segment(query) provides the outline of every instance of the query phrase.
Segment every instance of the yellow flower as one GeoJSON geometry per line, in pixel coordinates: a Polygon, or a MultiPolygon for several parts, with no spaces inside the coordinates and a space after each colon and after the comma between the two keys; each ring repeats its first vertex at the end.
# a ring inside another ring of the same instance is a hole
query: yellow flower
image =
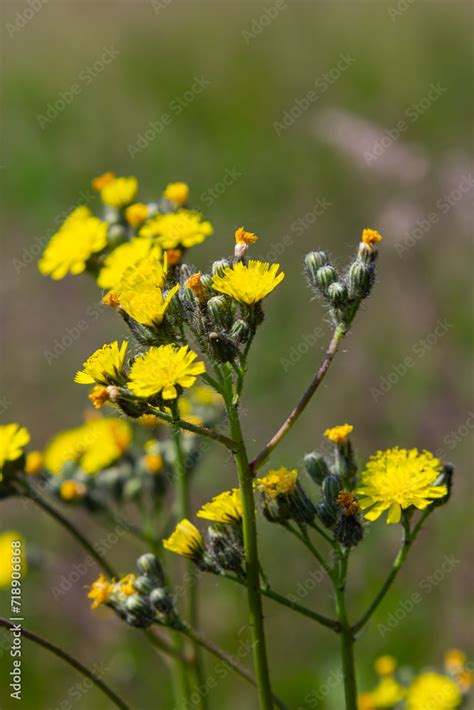
{"type": "Polygon", "coordinates": [[[205,503],[197,513],[197,516],[211,521],[226,524],[240,523],[242,519],[242,503],[241,494],[239,489],[233,489],[230,491],[226,491],[213,498],[211,502],[205,503]]]}
{"type": "Polygon", "coordinates": [[[94,178],[91,183],[93,189],[97,191],[101,191],[106,185],[115,180],[116,177],[114,172],[109,171],[102,174],[94,178]]]}
{"type": "Polygon", "coordinates": [[[386,676],[380,680],[379,684],[371,691],[370,695],[374,708],[380,709],[385,708],[392,708],[400,702],[406,696],[406,689],[391,676],[386,676]]]}
{"type": "Polygon", "coordinates": [[[197,559],[201,558],[204,551],[203,541],[199,531],[188,519],[183,519],[176,527],[174,531],[169,538],[163,541],[163,546],[168,550],[176,553],[182,556],[192,559],[197,559]]]}
{"type": "Polygon", "coordinates": [[[362,233],[362,242],[368,246],[372,247],[375,244],[381,241],[382,237],[378,231],[371,229],[365,228],[362,233]]]}
{"type": "Polygon", "coordinates": [[[243,228],[245,227],[241,227],[236,230],[235,234],[235,238],[236,244],[253,245],[259,238],[253,233],[247,231],[243,228]]]}
{"type": "Polygon", "coordinates": [[[2,478],[2,472],[4,465],[7,461],[15,461],[22,455],[24,448],[30,441],[30,436],[28,430],[16,423],[9,424],[0,426],[0,481],[2,478]]]}
{"type": "Polygon", "coordinates": [[[150,453],[145,456],[144,460],[144,464],[146,468],[150,473],[154,474],[158,473],[162,470],[164,466],[164,462],[162,456],[156,453],[150,453]]]}
{"type": "Polygon", "coordinates": [[[148,255],[150,252],[152,245],[149,240],[138,238],[134,238],[129,242],[123,243],[107,256],[98,277],[97,281],[98,287],[106,289],[113,289],[117,288],[126,271],[134,264],[148,255]]]}
{"type": "Polygon", "coordinates": [[[357,699],[357,710],[377,710],[375,703],[372,697],[372,693],[366,692],[359,695],[357,699]]]}
{"type": "Polygon", "coordinates": [[[452,649],[447,651],[444,657],[444,665],[447,672],[454,675],[463,671],[465,665],[466,659],[466,655],[463,651],[456,649],[452,649]]]}
{"type": "Polygon", "coordinates": [[[118,340],[103,346],[92,354],[83,364],[83,370],[76,373],[74,381],[80,384],[91,384],[96,383],[100,385],[107,385],[111,382],[115,382],[120,381],[125,358],[128,345],[127,341],[123,341],[121,345],[118,345],[118,340]]]}
{"type": "Polygon", "coordinates": [[[164,197],[179,207],[183,206],[188,202],[189,196],[189,187],[186,183],[182,182],[177,182],[168,184],[163,194],[164,197]]]}
{"type": "Polygon", "coordinates": [[[109,595],[114,585],[110,583],[105,576],[101,574],[98,579],[93,582],[87,595],[92,601],[91,608],[94,609],[98,607],[102,604],[107,604],[109,600],[109,595]]]}
{"type": "Polygon", "coordinates": [[[51,238],[38,264],[40,272],[56,280],[62,279],[67,273],[80,274],[85,270],[87,262],[91,255],[100,251],[107,245],[107,239],[108,225],[96,217],[85,207],[79,207],[73,211],[60,228],[51,238]]]}
{"type": "Polygon", "coordinates": [[[138,180],[134,177],[116,177],[105,184],[100,191],[101,198],[104,203],[112,207],[121,208],[131,204],[135,198],[138,190],[138,180]]]}
{"type": "Polygon", "coordinates": [[[88,397],[91,402],[96,409],[101,409],[110,398],[109,392],[109,388],[101,385],[96,385],[89,394],[88,397]]]}
{"type": "Polygon", "coordinates": [[[42,471],[43,467],[43,454],[39,451],[32,451],[27,454],[26,459],[25,468],[25,472],[30,475],[36,475],[42,471]]]}
{"type": "Polygon", "coordinates": [[[408,690],[407,697],[407,710],[454,710],[460,706],[461,702],[461,695],[454,681],[447,677],[433,672],[428,672],[420,675],[413,681],[408,690]]]}
{"type": "Polygon", "coordinates": [[[133,227],[138,227],[142,225],[146,220],[149,214],[149,209],[147,205],[143,203],[135,203],[127,207],[125,211],[125,217],[128,223],[133,227]]]}
{"type": "Polygon", "coordinates": [[[223,402],[222,395],[218,393],[213,389],[205,385],[201,385],[193,388],[193,389],[188,396],[192,403],[196,405],[213,407],[214,406],[222,406],[223,402]]]}
{"type": "Polygon", "coordinates": [[[346,441],[349,435],[353,430],[353,426],[348,424],[344,424],[330,428],[325,430],[324,435],[326,437],[331,441],[337,444],[344,444],[346,441]]]}
{"type": "Polygon", "coordinates": [[[0,588],[6,588],[10,586],[12,578],[13,566],[13,559],[16,565],[21,555],[21,573],[23,577],[26,573],[26,564],[24,552],[24,537],[15,531],[7,531],[0,534],[0,588]],[[21,544],[17,545],[19,541],[21,544]]]}
{"type": "Polygon", "coordinates": [[[82,483],[71,479],[63,481],[60,486],[60,496],[65,500],[70,501],[74,500],[78,500],[84,497],[87,491],[86,486],[82,483]]]}
{"type": "Polygon", "coordinates": [[[396,668],[397,664],[396,659],[392,656],[388,655],[384,655],[376,659],[375,665],[375,670],[378,675],[384,676],[393,674],[396,668]]]}
{"type": "Polygon", "coordinates": [[[424,509],[431,503],[433,499],[443,497],[447,492],[446,486],[442,485],[433,486],[441,470],[440,461],[427,451],[419,453],[417,449],[407,450],[396,447],[385,451],[380,451],[370,458],[362,475],[362,485],[355,493],[365,496],[359,500],[359,504],[362,509],[372,508],[365,515],[366,519],[373,521],[380,517],[383,512],[388,509],[387,523],[399,523],[401,518],[401,510],[413,506],[419,509],[424,509]]]}
{"type": "Polygon", "coordinates": [[[205,239],[213,234],[213,228],[209,221],[204,221],[202,215],[198,212],[184,209],[180,209],[176,213],[160,214],[149,220],[141,229],[139,234],[143,237],[153,237],[163,249],[175,249],[179,247],[188,248],[196,245],[202,243],[205,239]]]}
{"type": "Polygon", "coordinates": [[[140,397],[150,397],[160,393],[163,399],[175,399],[178,395],[177,386],[187,388],[193,385],[197,376],[205,372],[205,366],[203,362],[194,362],[197,355],[186,346],[181,347],[171,344],[156,347],[152,347],[144,354],[135,360],[130,370],[130,380],[128,387],[133,393],[140,397]]]}
{"type": "Polygon", "coordinates": [[[277,470],[271,470],[263,477],[256,480],[255,485],[258,490],[267,494],[272,498],[275,498],[280,495],[287,495],[293,492],[296,487],[298,473],[296,469],[290,471],[287,467],[282,467],[277,470]]]}
{"type": "Polygon", "coordinates": [[[251,305],[260,301],[271,293],[274,289],[284,278],[284,273],[277,274],[279,264],[270,264],[263,262],[250,260],[247,266],[240,262],[231,267],[227,267],[219,273],[214,274],[212,284],[215,290],[228,295],[239,302],[251,305]]]}
{"type": "Polygon", "coordinates": [[[135,595],[136,591],[134,585],[136,581],[136,577],[133,573],[129,573],[119,580],[119,582],[114,585],[111,591],[129,596],[135,595]]]}
{"type": "Polygon", "coordinates": [[[185,286],[193,291],[194,294],[199,301],[205,300],[206,292],[206,288],[201,279],[201,272],[198,272],[191,275],[187,280],[185,286]]]}

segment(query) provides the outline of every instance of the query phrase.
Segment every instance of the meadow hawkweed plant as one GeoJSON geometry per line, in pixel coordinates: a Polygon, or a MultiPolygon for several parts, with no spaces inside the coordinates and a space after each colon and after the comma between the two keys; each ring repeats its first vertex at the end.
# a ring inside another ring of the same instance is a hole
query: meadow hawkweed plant
{"type": "MultiPolygon", "coordinates": [[[[380,232],[365,228],[346,269],[338,271],[324,251],[314,250],[304,258],[304,272],[311,294],[323,300],[333,331],[321,364],[275,434],[252,458],[242,434],[240,403],[248,369],[255,367],[250,349],[264,318],[264,301],[289,280],[280,266],[246,256],[259,237],[242,226],[235,231],[234,257],[217,259],[206,274],[188,266],[188,250],[214,235],[210,221],[189,206],[190,190],[184,182],[169,183],[155,202],[138,202],[138,180],[107,172],[91,181],[104,206],[99,217],[85,207],[76,208],[49,242],[39,263],[40,272],[55,279],[87,272],[96,282],[103,302],[119,315],[128,329],[128,339],[105,344],[90,355],[80,354],[74,382],[87,386],[92,409],[75,427],[57,433],[42,451],[25,451],[31,436],[19,423],[0,426],[0,498],[21,496],[29,499],[78,540],[98,565],[100,576],[89,580],[87,595],[93,609],[106,605],[126,624],[144,630],[146,639],[170,659],[176,709],[211,706],[203,665],[203,652],[211,654],[255,687],[260,708],[287,707],[272,683],[263,613],[263,600],[285,606],[288,615],[299,614],[339,637],[346,710],[388,708],[404,704],[410,710],[460,708],[471,684],[463,653],[453,650],[447,655],[444,674],[428,670],[416,675],[398,675],[396,660],[387,655],[377,660],[378,685],[371,691],[357,694],[355,648],[358,637],[387,595],[427,518],[450,499],[454,469],[429,452],[395,447],[373,454],[364,466],[357,465],[353,424],[337,424],[324,430],[330,453],[314,450],[303,456],[303,471],[283,465],[276,450],[316,393],[360,307],[374,287],[380,232]],[[273,524],[272,536],[290,535],[315,558],[334,587],[335,616],[331,618],[276,591],[268,580],[258,543],[257,527],[273,524]],[[241,587],[247,604],[253,669],[248,669],[198,630],[199,575],[210,573],[241,587]],[[348,608],[347,585],[350,558],[359,552],[369,525],[383,535],[383,513],[389,526],[400,525],[403,543],[382,586],[366,609],[357,616],[348,608]],[[118,524],[144,548],[135,568],[115,571],[106,557],[78,528],[71,513],[77,507],[109,525],[118,524]],[[218,492],[196,512],[191,505],[191,489],[200,485],[197,474],[202,457],[211,444],[225,448],[235,463],[235,488],[218,492]]],[[[25,636],[51,650],[89,677],[117,707],[129,707],[105,683],[67,653],[25,629],[25,636]]],[[[229,241],[213,238],[219,251],[229,254],[229,241]]]]}

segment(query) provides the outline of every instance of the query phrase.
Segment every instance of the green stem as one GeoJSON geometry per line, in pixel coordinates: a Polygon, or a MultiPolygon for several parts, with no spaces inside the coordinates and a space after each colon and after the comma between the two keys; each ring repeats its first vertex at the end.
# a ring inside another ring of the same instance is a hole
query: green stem
{"type": "Polygon", "coordinates": [[[148,412],[156,416],[169,424],[174,424],[180,428],[211,439],[219,442],[232,451],[236,449],[237,444],[231,439],[217,432],[206,427],[199,426],[172,416],[150,405],[148,407],[148,412]]]}
{"type": "MultiPolygon", "coordinates": [[[[107,695],[114,705],[122,710],[129,710],[129,706],[124,703],[116,693],[109,688],[97,675],[68,653],[59,647],[35,633],[21,627],[20,632],[22,636],[45,648],[58,657],[67,663],[95,684],[103,693],[107,695]]],[[[0,618],[0,627],[7,629],[16,629],[16,625],[3,618],[0,618]]]]}
{"type": "Polygon", "coordinates": [[[254,662],[260,708],[264,710],[271,710],[273,703],[266,649],[262,604],[260,589],[260,579],[255,508],[253,489],[253,476],[249,463],[245,446],[243,440],[238,411],[238,403],[233,401],[234,397],[231,375],[227,367],[224,394],[231,435],[234,441],[238,443],[238,450],[233,454],[238,476],[242,500],[243,516],[243,532],[246,569],[247,595],[251,636],[253,647],[254,662]]]}
{"type": "Polygon", "coordinates": [[[188,678],[186,663],[184,659],[184,646],[182,637],[176,630],[173,635],[174,646],[177,652],[178,656],[172,666],[172,678],[174,690],[174,694],[176,703],[176,710],[185,710],[189,707],[188,678]]]}
{"type": "Polygon", "coordinates": [[[302,532],[299,532],[293,528],[291,524],[287,523],[283,526],[297,537],[310,551],[317,560],[326,573],[333,582],[337,582],[334,571],[325,560],[321,554],[312,543],[304,528],[300,528],[302,532]]]}
{"type": "Polygon", "coordinates": [[[341,560],[341,565],[340,578],[335,586],[337,615],[341,628],[340,632],[341,642],[341,653],[344,684],[345,704],[346,710],[357,710],[357,691],[354,652],[354,634],[349,622],[347,613],[345,595],[345,589],[347,573],[348,557],[349,552],[347,549],[341,560]]]}

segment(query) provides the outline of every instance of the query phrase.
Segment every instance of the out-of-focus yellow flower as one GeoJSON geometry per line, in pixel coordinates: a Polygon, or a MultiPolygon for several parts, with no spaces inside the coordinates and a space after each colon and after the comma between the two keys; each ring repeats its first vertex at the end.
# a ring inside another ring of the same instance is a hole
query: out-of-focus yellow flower
{"type": "Polygon", "coordinates": [[[87,492],[87,488],[84,483],[80,482],[70,479],[62,482],[60,486],[60,495],[64,500],[69,501],[78,500],[83,498],[87,492]]]}
{"type": "Polygon", "coordinates": [[[92,601],[91,608],[94,609],[98,607],[102,604],[108,604],[110,591],[114,587],[102,573],[98,578],[98,579],[93,582],[87,595],[92,601]]]}
{"type": "Polygon", "coordinates": [[[112,207],[121,208],[125,207],[133,202],[136,196],[138,189],[138,182],[136,177],[117,177],[107,182],[100,191],[101,198],[104,203],[112,207]]]}
{"type": "Polygon", "coordinates": [[[192,404],[211,407],[224,405],[222,395],[218,393],[210,387],[205,385],[201,385],[193,388],[188,395],[189,398],[192,404]]]}
{"type": "Polygon", "coordinates": [[[91,402],[96,409],[101,409],[110,398],[109,392],[109,388],[101,385],[96,385],[89,394],[88,397],[91,402]]]}
{"type": "Polygon", "coordinates": [[[43,467],[43,454],[39,451],[32,451],[27,454],[26,458],[25,467],[25,472],[30,475],[37,475],[42,471],[43,467]]]}
{"type": "Polygon", "coordinates": [[[204,550],[202,537],[198,529],[187,519],[183,519],[176,527],[170,538],[163,540],[163,546],[168,550],[185,557],[195,560],[201,558],[204,550]]]}
{"type": "Polygon", "coordinates": [[[393,674],[397,666],[396,660],[393,656],[389,655],[384,655],[377,658],[374,665],[376,673],[381,676],[385,676],[393,674]]]}
{"type": "Polygon", "coordinates": [[[80,384],[97,384],[106,386],[112,382],[120,382],[122,375],[121,375],[128,345],[128,341],[123,341],[119,347],[118,340],[103,346],[92,354],[83,364],[83,370],[76,373],[74,381],[80,384]]]}
{"type": "Polygon", "coordinates": [[[130,370],[128,388],[139,397],[149,397],[160,393],[164,400],[175,399],[178,395],[177,386],[187,388],[193,385],[197,376],[205,372],[205,366],[203,362],[194,362],[198,356],[186,346],[179,347],[172,344],[152,347],[145,353],[136,359],[130,370]]]}
{"type": "Polygon", "coordinates": [[[235,233],[235,238],[236,244],[253,245],[259,238],[253,233],[246,231],[243,227],[239,227],[235,233]]]}
{"type": "Polygon", "coordinates": [[[377,710],[385,708],[392,708],[399,703],[406,696],[406,689],[391,676],[387,676],[382,678],[378,684],[368,695],[373,704],[372,707],[377,710]]]}
{"type": "Polygon", "coordinates": [[[368,692],[364,692],[358,696],[357,701],[357,710],[377,710],[377,709],[372,696],[372,693],[368,692]]]}
{"type": "Polygon", "coordinates": [[[127,207],[125,211],[125,217],[127,221],[131,226],[136,228],[142,225],[146,220],[149,214],[149,209],[147,205],[143,203],[135,203],[127,207]]]}
{"type": "Polygon", "coordinates": [[[283,271],[278,274],[279,264],[270,264],[250,259],[247,266],[240,261],[231,267],[227,267],[219,273],[214,274],[212,284],[214,289],[227,295],[239,302],[251,305],[259,302],[271,293],[284,277],[283,271]]]}
{"type": "Polygon", "coordinates": [[[372,229],[367,228],[362,231],[362,242],[367,245],[371,247],[382,240],[381,234],[377,231],[372,229]]]}
{"type": "Polygon", "coordinates": [[[97,281],[98,286],[105,289],[114,289],[118,287],[123,276],[128,269],[149,254],[152,248],[152,244],[150,240],[135,238],[130,241],[120,245],[106,257],[104,264],[99,274],[97,281]]]}
{"type": "Polygon", "coordinates": [[[38,264],[38,268],[42,274],[57,280],[64,278],[68,273],[79,274],[85,270],[86,263],[92,254],[99,252],[107,245],[107,239],[108,225],[93,215],[87,207],[78,207],[73,211],[60,228],[51,238],[38,264]]]}
{"type": "Polygon", "coordinates": [[[345,443],[349,435],[353,430],[353,426],[348,424],[344,424],[330,428],[325,430],[324,435],[327,438],[331,441],[337,444],[341,444],[345,443]]]}
{"type": "Polygon", "coordinates": [[[181,207],[187,204],[189,197],[189,187],[186,183],[182,182],[177,182],[168,184],[163,194],[163,196],[175,205],[181,207]]]}
{"type": "Polygon", "coordinates": [[[296,469],[290,470],[284,466],[276,470],[270,470],[265,476],[260,478],[255,481],[255,486],[259,491],[269,495],[271,498],[275,498],[280,495],[286,495],[292,493],[296,487],[298,473],[296,469]]]}
{"type": "Polygon", "coordinates": [[[434,499],[442,497],[448,492],[445,485],[432,485],[438,477],[441,470],[441,462],[427,451],[419,453],[417,449],[407,450],[396,447],[385,451],[380,451],[370,458],[362,475],[362,485],[355,493],[365,496],[359,500],[359,504],[362,509],[370,508],[369,512],[365,514],[365,518],[371,521],[377,520],[384,511],[388,509],[387,524],[400,522],[402,509],[413,506],[419,509],[425,509],[434,499]]]}
{"type": "Polygon", "coordinates": [[[93,189],[100,192],[106,185],[112,182],[117,178],[114,172],[108,171],[94,178],[91,182],[93,189]]]}
{"type": "Polygon", "coordinates": [[[459,673],[464,670],[466,659],[466,655],[463,651],[456,649],[450,649],[445,653],[444,660],[444,665],[447,672],[451,674],[455,674],[459,673]]]}
{"type": "Polygon", "coordinates": [[[202,243],[205,239],[213,234],[213,229],[211,223],[204,220],[201,214],[195,211],[184,209],[180,209],[176,213],[162,214],[158,214],[147,222],[141,229],[139,233],[141,237],[150,237],[155,238],[158,244],[164,249],[189,248],[198,244],[202,243]]]}
{"type": "Polygon", "coordinates": [[[145,414],[137,419],[138,423],[148,428],[154,428],[161,423],[157,416],[153,414],[145,414]]]}
{"type": "Polygon", "coordinates": [[[2,473],[4,465],[8,461],[15,461],[22,455],[24,448],[30,441],[30,436],[28,430],[16,423],[9,424],[0,426],[0,480],[2,480],[2,473]]]}
{"type": "Polygon", "coordinates": [[[152,474],[156,474],[163,470],[164,464],[163,458],[160,454],[154,453],[148,453],[144,458],[144,464],[147,470],[152,474]]]}
{"type": "Polygon", "coordinates": [[[136,581],[136,577],[133,573],[129,573],[120,579],[118,583],[114,585],[113,591],[127,596],[131,596],[136,593],[134,586],[136,581]]]}
{"type": "Polygon", "coordinates": [[[24,537],[15,531],[7,531],[0,534],[0,588],[5,588],[10,586],[12,578],[12,570],[13,557],[16,565],[21,555],[21,575],[24,576],[27,570],[24,552],[24,537]]]}
{"type": "Polygon", "coordinates": [[[209,502],[203,505],[197,513],[197,516],[211,521],[226,524],[231,524],[240,523],[242,519],[242,503],[241,494],[239,489],[233,489],[230,491],[226,491],[216,496],[209,502]]]}
{"type": "Polygon", "coordinates": [[[433,672],[428,672],[420,675],[414,680],[408,689],[406,702],[408,710],[454,710],[460,706],[462,698],[458,688],[455,682],[449,678],[440,674],[433,672]]]}

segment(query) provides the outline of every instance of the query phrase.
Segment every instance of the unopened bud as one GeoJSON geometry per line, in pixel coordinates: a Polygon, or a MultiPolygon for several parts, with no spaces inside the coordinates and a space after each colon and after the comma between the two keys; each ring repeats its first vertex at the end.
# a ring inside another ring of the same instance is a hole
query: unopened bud
{"type": "Polygon", "coordinates": [[[162,614],[167,615],[171,613],[174,609],[173,598],[167,590],[163,588],[155,588],[150,594],[150,602],[154,608],[158,610],[162,614]]]}
{"type": "Polygon", "coordinates": [[[304,263],[305,270],[310,286],[317,287],[317,277],[316,279],[317,272],[320,268],[328,263],[328,259],[326,254],[322,251],[314,251],[309,253],[305,256],[304,263]]]}
{"type": "Polygon", "coordinates": [[[334,530],[334,538],[345,547],[352,547],[357,545],[362,540],[364,532],[362,525],[356,517],[342,514],[339,519],[334,530]]]}
{"type": "Polygon", "coordinates": [[[329,286],[328,291],[328,296],[335,307],[339,307],[343,305],[347,301],[348,295],[347,288],[344,283],[338,282],[334,282],[329,286]]]}
{"type": "Polygon", "coordinates": [[[325,502],[331,505],[335,504],[338,495],[341,489],[341,481],[339,477],[331,474],[325,478],[322,484],[322,489],[323,495],[325,502]]]}
{"type": "Polygon", "coordinates": [[[215,261],[212,266],[212,274],[215,275],[223,275],[226,268],[228,268],[231,266],[231,262],[229,260],[225,259],[222,259],[215,261]]]}
{"type": "Polygon", "coordinates": [[[335,269],[329,265],[320,267],[316,273],[316,283],[317,287],[327,294],[330,285],[337,280],[337,273],[335,269]]]}
{"type": "Polygon", "coordinates": [[[325,478],[329,475],[330,471],[327,463],[323,455],[316,452],[312,452],[304,456],[304,465],[309,475],[316,484],[321,485],[325,478]]]}
{"type": "Polygon", "coordinates": [[[374,273],[373,268],[360,261],[355,261],[350,268],[349,273],[349,294],[351,298],[362,299],[368,296],[372,287],[374,279],[374,273]]]}
{"type": "Polygon", "coordinates": [[[316,511],[317,515],[326,528],[331,528],[335,524],[337,517],[337,510],[332,506],[327,503],[321,503],[316,506],[316,511]]]}
{"type": "Polygon", "coordinates": [[[146,553],[139,557],[136,564],[138,569],[140,573],[145,574],[163,583],[164,579],[164,573],[161,565],[158,559],[154,554],[150,553],[146,553]]]}
{"type": "Polygon", "coordinates": [[[220,330],[227,330],[232,327],[233,315],[231,304],[225,296],[214,296],[207,302],[207,310],[212,324],[220,330]]]}
{"type": "Polygon", "coordinates": [[[245,343],[248,339],[250,333],[250,329],[247,323],[241,319],[239,319],[233,325],[230,333],[231,337],[236,341],[240,343],[245,343]]]}

